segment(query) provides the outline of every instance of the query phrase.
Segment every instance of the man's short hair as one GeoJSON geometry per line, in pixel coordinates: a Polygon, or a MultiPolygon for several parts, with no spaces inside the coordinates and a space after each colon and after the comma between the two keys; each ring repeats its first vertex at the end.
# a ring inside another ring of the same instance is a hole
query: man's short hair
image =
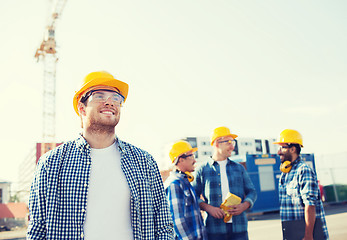
{"type": "Polygon", "coordinates": [[[293,147],[295,147],[297,155],[298,154],[299,155],[301,151],[301,147],[300,144],[288,144],[288,146],[293,147]]]}

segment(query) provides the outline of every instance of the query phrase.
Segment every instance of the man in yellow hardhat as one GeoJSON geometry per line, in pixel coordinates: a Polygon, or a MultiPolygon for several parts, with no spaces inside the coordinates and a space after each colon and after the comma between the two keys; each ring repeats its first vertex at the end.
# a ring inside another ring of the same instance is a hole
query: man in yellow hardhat
{"type": "Polygon", "coordinates": [[[171,172],[169,177],[165,182],[165,188],[169,205],[169,207],[174,224],[174,228],[176,235],[176,239],[184,239],[205,240],[207,239],[206,232],[198,203],[198,199],[193,188],[190,183],[194,179],[191,174],[194,170],[196,161],[194,155],[198,148],[192,148],[190,144],[187,141],[181,140],[173,144],[169,154],[172,163],[175,167],[174,171],[171,172]]]}
{"type": "Polygon", "coordinates": [[[278,141],[273,143],[279,145],[278,155],[279,155],[282,163],[280,169],[282,172],[279,182],[280,215],[282,223],[283,239],[302,239],[306,240],[319,239],[329,239],[325,218],[325,214],[321,200],[321,195],[316,175],[312,168],[307,165],[300,157],[301,149],[303,146],[303,140],[302,136],[298,131],[291,129],[285,129],[280,134],[278,141]]]}
{"type": "Polygon", "coordinates": [[[77,139],[64,143],[40,158],[31,189],[29,205],[30,211],[30,220],[26,239],[163,239],[174,239],[173,224],[169,211],[162,180],[156,163],[152,156],[145,151],[121,140],[115,135],[115,128],[119,122],[121,109],[128,95],[128,84],[116,79],[108,72],[101,71],[88,74],[73,99],[73,107],[82,120],[82,133],[77,139]]]}
{"type": "Polygon", "coordinates": [[[193,185],[198,196],[202,195],[204,200],[200,202],[200,209],[207,211],[206,226],[209,240],[219,240],[234,239],[241,240],[248,239],[247,220],[245,211],[252,207],[257,197],[255,188],[248,174],[242,165],[229,159],[234,149],[236,134],[232,134],[228,127],[219,127],[213,130],[211,137],[211,144],[214,149],[213,155],[196,169],[195,178],[193,185]],[[232,215],[231,219],[224,218],[226,214],[220,207],[223,202],[231,193],[241,198],[241,203],[233,206],[229,208],[228,213],[232,215]]]}

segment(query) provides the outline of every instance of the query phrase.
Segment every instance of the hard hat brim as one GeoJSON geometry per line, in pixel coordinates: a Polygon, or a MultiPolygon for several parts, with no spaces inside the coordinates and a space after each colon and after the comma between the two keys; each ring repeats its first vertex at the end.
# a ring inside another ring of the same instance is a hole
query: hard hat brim
{"type": "Polygon", "coordinates": [[[199,149],[198,148],[194,148],[190,151],[195,152],[199,149]]]}
{"type": "Polygon", "coordinates": [[[115,79],[110,80],[110,78],[96,78],[83,85],[80,90],[75,93],[73,100],[73,104],[75,112],[79,115],[78,108],[78,103],[82,95],[90,88],[96,86],[108,86],[112,87],[117,88],[124,97],[124,102],[126,101],[128,93],[129,85],[126,83],[119,80],[115,79]]]}
{"type": "Polygon", "coordinates": [[[235,139],[239,136],[235,134],[228,134],[226,135],[220,136],[216,138],[211,142],[211,147],[213,145],[216,140],[222,137],[229,137],[229,136],[233,138],[234,139],[235,139]]]}
{"type": "Polygon", "coordinates": [[[297,144],[301,146],[302,148],[305,147],[301,144],[293,142],[274,142],[271,144],[297,144]]]}
{"type": "Polygon", "coordinates": [[[187,152],[192,152],[193,153],[197,151],[199,149],[197,148],[194,148],[190,149],[190,150],[185,152],[181,154],[176,158],[178,158],[184,154],[189,153],[187,152]]]}
{"type": "Polygon", "coordinates": [[[192,149],[179,155],[179,156],[172,160],[172,163],[175,165],[177,162],[179,158],[179,157],[188,152],[192,152],[192,153],[197,151],[199,149],[197,148],[192,148],[192,149]]]}

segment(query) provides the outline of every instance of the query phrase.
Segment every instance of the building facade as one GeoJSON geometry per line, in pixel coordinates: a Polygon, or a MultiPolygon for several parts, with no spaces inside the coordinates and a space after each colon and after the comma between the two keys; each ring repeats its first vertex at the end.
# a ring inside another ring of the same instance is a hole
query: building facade
{"type": "Polygon", "coordinates": [[[19,167],[19,175],[18,188],[16,193],[20,201],[25,203],[28,204],[31,184],[33,179],[36,166],[37,162],[41,156],[42,155],[50,150],[63,143],[36,143],[36,147],[35,145],[30,151],[26,157],[22,162],[19,167]]]}
{"type": "MultiPolygon", "coordinates": [[[[238,156],[242,156],[248,154],[277,154],[278,147],[272,143],[276,141],[276,139],[267,139],[245,138],[239,138],[235,139],[236,144],[233,153],[232,158],[238,156]]],[[[187,137],[182,140],[188,141],[193,147],[199,148],[196,154],[197,163],[198,162],[204,161],[207,157],[212,156],[213,152],[213,148],[210,143],[210,137],[187,137]]]]}
{"type": "Polygon", "coordinates": [[[3,203],[8,203],[10,200],[10,193],[11,183],[3,179],[0,179],[0,204],[3,203]]]}
{"type": "Polygon", "coordinates": [[[36,147],[33,147],[25,158],[21,163],[19,167],[19,179],[18,184],[17,195],[20,201],[25,203],[28,204],[30,188],[34,176],[34,172],[36,167],[36,147]]]}

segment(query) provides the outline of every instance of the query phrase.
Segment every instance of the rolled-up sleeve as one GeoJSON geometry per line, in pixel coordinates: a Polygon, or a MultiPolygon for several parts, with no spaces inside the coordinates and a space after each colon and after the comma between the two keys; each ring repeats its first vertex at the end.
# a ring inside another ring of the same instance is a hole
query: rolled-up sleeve
{"type": "Polygon", "coordinates": [[[244,188],[245,193],[245,197],[244,201],[246,201],[250,203],[250,208],[252,208],[257,198],[257,193],[252,181],[251,180],[248,174],[244,168],[242,167],[243,174],[244,188]]]}
{"type": "Polygon", "coordinates": [[[315,205],[317,200],[319,199],[318,184],[314,173],[312,169],[308,167],[303,167],[299,176],[300,176],[299,181],[299,189],[302,200],[304,205],[315,205]]]}

